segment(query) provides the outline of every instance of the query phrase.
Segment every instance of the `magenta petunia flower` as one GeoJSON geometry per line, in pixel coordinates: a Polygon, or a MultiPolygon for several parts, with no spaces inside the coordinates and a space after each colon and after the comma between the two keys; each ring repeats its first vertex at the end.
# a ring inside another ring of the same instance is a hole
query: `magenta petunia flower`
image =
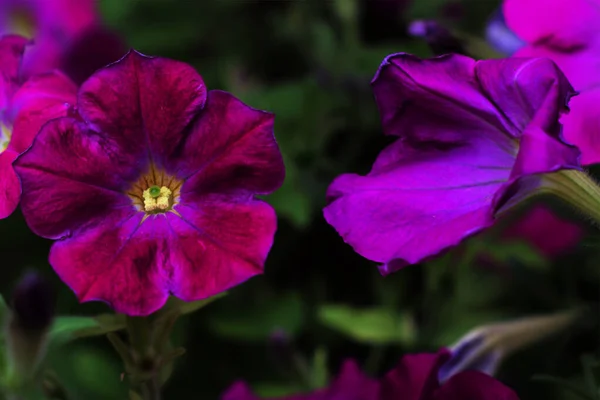
{"type": "Polygon", "coordinates": [[[52,73],[36,76],[22,85],[18,77],[22,55],[28,42],[25,38],[13,35],[0,37],[0,71],[1,75],[0,94],[0,110],[1,114],[0,127],[0,219],[8,217],[16,208],[19,202],[21,188],[12,164],[18,155],[30,146],[37,131],[47,120],[59,116],[66,115],[69,101],[74,101],[75,86],[64,76],[58,73],[52,73]]]}
{"type": "Polygon", "coordinates": [[[508,27],[529,44],[516,52],[515,57],[547,57],[556,62],[570,80],[576,90],[582,90],[600,83],[600,26],[597,22],[600,18],[600,0],[504,0],[503,9],[508,27]]]}
{"type": "Polygon", "coordinates": [[[122,59],[98,71],[82,84],[77,95],[77,114],[51,121],[40,131],[33,144],[14,164],[22,183],[22,210],[28,225],[37,235],[56,240],[48,260],[62,280],[71,287],[82,302],[96,300],[107,302],[118,312],[133,315],[147,315],[159,309],[171,294],[188,302],[209,297],[240,283],[261,272],[276,229],[276,217],[272,208],[254,195],[270,193],[281,185],[285,174],[282,158],[273,135],[273,114],[250,108],[225,91],[207,91],[201,76],[188,64],[162,58],[153,58],[131,51],[122,59]]]}
{"type": "Polygon", "coordinates": [[[58,68],[65,69],[71,78],[80,83],[79,76],[85,72],[86,78],[97,69],[120,58],[125,52],[123,42],[115,40],[115,35],[102,26],[100,15],[97,9],[98,2],[94,0],[0,0],[0,34],[15,33],[33,39],[34,44],[26,50],[21,73],[26,77],[39,73],[44,73],[58,68]],[[74,53],[83,51],[82,46],[93,46],[97,53],[89,53],[82,66],[75,65],[73,61],[82,61],[74,53]],[[101,42],[97,41],[99,31],[106,32],[101,34],[106,38],[101,42]]]}
{"type": "Polygon", "coordinates": [[[546,59],[511,59],[476,61],[460,55],[448,55],[426,60],[402,53],[388,56],[383,62],[372,83],[381,115],[384,133],[398,137],[397,141],[382,151],[368,175],[347,174],[338,177],[327,190],[328,205],[324,210],[324,217],[358,253],[367,258],[384,264],[379,268],[385,274],[435,255],[492,224],[496,215],[531,194],[539,183],[534,179],[527,179],[527,184],[522,184],[522,178],[562,169],[579,169],[579,150],[562,141],[559,120],[573,91],[565,77],[551,61],[546,59]]]}
{"type": "MultiPolygon", "coordinates": [[[[441,385],[438,379],[440,368],[451,359],[450,351],[443,349],[436,354],[424,353],[404,356],[396,367],[380,380],[374,380],[363,375],[353,361],[346,361],[340,374],[330,387],[312,393],[295,395],[279,398],[279,400],[379,400],[463,400],[467,399],[490,400],[519,400],[512,390],[493,378],[483,373],[473,370],[463,371],[451,376],[441,385]]],[[[221,400],[259,400],[245,383],[239,382],[234,385],[222,396],[221,400]]]]}

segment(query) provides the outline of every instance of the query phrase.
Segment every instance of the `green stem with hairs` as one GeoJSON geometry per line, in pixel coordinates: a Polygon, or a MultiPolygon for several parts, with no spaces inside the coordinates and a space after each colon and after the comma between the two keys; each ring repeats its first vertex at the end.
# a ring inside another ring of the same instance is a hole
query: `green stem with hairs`
{"type": "Polygon", "coordinates": [[[546,193],[554,195],[565,201],[578,210],[594,220],[595,222],[600,224],[600,186],[589,175],[584,172],[575,170],[563,170],[558,172],[549,174],[543,176],[542,194],[546,193]]]}

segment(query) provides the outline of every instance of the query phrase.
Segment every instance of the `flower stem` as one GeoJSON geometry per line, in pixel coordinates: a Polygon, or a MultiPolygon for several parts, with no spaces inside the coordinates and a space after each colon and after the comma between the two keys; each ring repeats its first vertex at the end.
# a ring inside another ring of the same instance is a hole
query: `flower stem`
{"type": "Polygon", "coordinates": [[[132,390],[140,395],[143,400],[160,400],[161,396],[160,377],[162,364],[159,359],[159,355],[151,339],[152,338],[155,327],[149,317],[130,317],[128,316],[126,320],[127,332],[129,336],[129,341],[132,365],[127,366],[128,360],[124,359],[126,365],[126,369],[130,369],[130,382],[132,390]]]}
{"type": "Polygon", "coordinates": [[[543,192],[549,193],[557,196],[594,220],[595,222],[600,224],[600,186],[589,175],[584,172],[575,170],[563,170],[555,173],[544,175],[543,179],[544,183],[543,188],[543,192]]]}

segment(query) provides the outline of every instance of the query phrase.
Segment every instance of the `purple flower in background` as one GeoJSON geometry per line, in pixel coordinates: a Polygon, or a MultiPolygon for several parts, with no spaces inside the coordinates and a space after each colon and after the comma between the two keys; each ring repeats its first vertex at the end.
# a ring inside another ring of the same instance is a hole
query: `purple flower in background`
{"type": "Polygon", "coordinates": [[[385,134],[399,137],[397,141],[381,152],[370,172],[365,176],[350,174],[340,176],[329,187],[327,195],[328,205],[324,210],[324,217],[358,253],[367,258],[384,264],[379,268],[384,275],[433,256],[491,225],[498,214],[532,194],[539,180],[522,178],[564,169],[579,169],[579,149],[562,142],[559,116],[568,110],[566,104],[573,91],[567,80],[554,63],[546,59],[511,59],[476,61],[465,56],[449,55],[423,60],[408,54],[401,53],[389,56],[384,60],[372,83],[385,134]]]}
{"type": "Polygon", "coordinates": [[[27,49],[22,66],[22,74],[27,77],[34,74],[47,72],[56,68],[68,69],[67,73],[78,83],[82,81],[97,69],[120,58],[125,52],[122,41],[114,39],[115,35],[102,42],[88,38],[100,31],[111,32],[102,26],[99,13],[96,8],[98,2],[94,0],[0,0],[0,34],[16,33],[33,39],[34,44],[27,49]],[[79,66],[74,63],[83,57],[74,57],[73,53],[80,51],[84,40],[87,48],[93,47],[96,54],[90,52],[85,64],[79,66]],[[83,79],[78,78],[84,71],[88,75],[83,79]],[[77,71],[72,75],[72,69],[77,71]],[[83,72],[76,69],[83,68],[83,72]]]}
{"type": "Polygon", "coordinates": [[[258,194],[268,194],[280,186],[285,175],[282,158],[273,135],[273,114],[250,108],[228,93],[215,90],[208,92],[200,75],[190,65],[169,59],[148,57],[133,51],[119,61],[100,70],[83,83],[77,94],[77,113],[46,123],[31,146],[14,164],[22,183],[22,211],[29,226],[37,235],[56,240],[48,260],[62,280],[75,292],[80,301],[104,300],[118,312],[133,315],[147,315],[162,307],[170,294],[187,301],[210,297],[261,273],[276,230],[276,215],[268,204],[254,197],[258,194]]]}
{"type": "Polygon", "coordinates": [[[524,46],[526,43],[522,40],[512,31],[507,26],[502,10],[497,10],[491,17],[486,26],[485,36],[487,41],[493,48],[502,53],[508,55],[512,55],[524,46]]]}
{"type": "Polygon", "coordinates": [[[1,114],[0,127],[0,219],[8,217],[16,208],[19,202],[21,188],[18,178],[13,169],[12,164],[16,157],[30,146],[38,130],[47,120],[60,116],[65,116],[69,108],[69,103],[74,103],[76,87],[63,74],[55,73],[44,74],[33,78],[22,85],[18,77],[21,59],[25,48],[28,42],[24,37],[10,35],[0,38],[0,60],[1,86],[0,110],[1,114]]]}
{"type": "MultiPolygon", "coordinates": [[[[339,376],[329,387],[312,393],[295,395],[279,398],[279,400],[434,400],[463,400],[467,399],[488,400],[519,400],[512,390],[493,378],[483,373],[473,370],[460,372],[450,377],[442,385],[437,378],[441,367],[453,357],[449,351],[442,349],[437,354],[425,353],[408,355],[402,358],[399,364],[383,378],[379,380],[370,379],[361,373],[355,363],[351,361],[346,361],[339,376]]],[[[222,396],[221,400],[260,400],[252,392],[246,384],[239,382],[234,385],[222,396]]]]}

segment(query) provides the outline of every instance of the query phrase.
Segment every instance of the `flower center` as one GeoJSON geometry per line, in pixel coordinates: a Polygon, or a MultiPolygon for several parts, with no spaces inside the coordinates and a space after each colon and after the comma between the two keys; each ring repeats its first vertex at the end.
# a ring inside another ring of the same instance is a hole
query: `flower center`
{"type": "Polygon", "coordinates": [[[164,212],[169,210],[172,205],[172,191],[164,186],[160,187],[156,186],[153,186],[143,191],[144,208],[147,213],[160,212],[164,212]]]}
{"type": "Polygon", "coordinates": [[[36,31],[36,25],[35,20],[31,12],[25,8],[16,8],[9,13],[9,27],[11,32],[25,37],[29,39],[34,38],[36,31]]]}
{"type": "Polygon", "coordinates": [[[183,182],[179,179],[166,173],[165,171],[159,170],[152,164],[149,171],[143,175],[135,182],[127,193],[132,200],[132,202],[137,209],[149,215],[159,214],[169,212],[177,212],[172,208],[179,202],[180,188],[183,182]]]}
{"type": "Polygon", "coordinates": [[[10,142],[12,132],[11,128],[4,124],[5,123],[0,123],[0,153],[4,152],[8,146],[10,142]]]}

